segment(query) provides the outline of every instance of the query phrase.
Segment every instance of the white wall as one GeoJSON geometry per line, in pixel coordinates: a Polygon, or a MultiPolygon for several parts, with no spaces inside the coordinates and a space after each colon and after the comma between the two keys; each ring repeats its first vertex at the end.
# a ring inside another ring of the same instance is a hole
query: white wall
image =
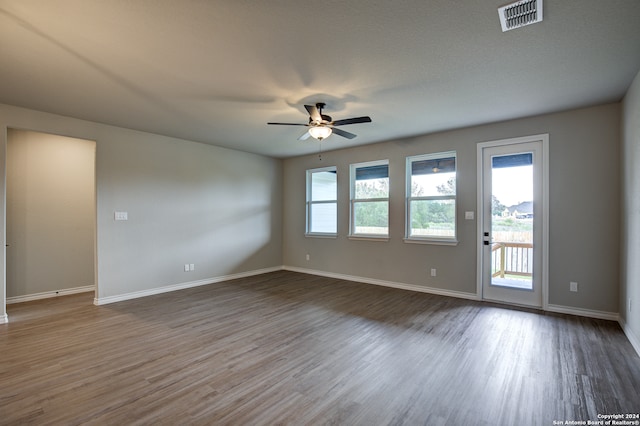
{"type": "MultiPolygon", "coordinates": [[[[168,137],[134,131],[0,104],[0,151],[2,216],[0,220],[4,224],[6,128],[18,128],[96,141],[97,249],[97,297],[101,299],[235,274],[246,273],[280,266],[282,257],[281,203],[282,166],[280,160],[168,137]],[[129,221],[114,222],[114,211],[128,211],[129,221]],[[192,272],[183,272],[183,263],[195,263],[196,269],[192,272]]],[[[5,277],[5,264],[3,256],[0,265],[0,277],[5,277]]],[[[0,302],[5,305],[4,293],[0,302]]]]}
{"type": "MultiPolygon", "coordinates": [[[[476,260],[477,235],[476,221],[464,220],[464,211],[476,211],[477,194],[476,171],[476,145],[481,142],[548,133],[550,157],[549,224],[549,304],[601,312],[607,317],[615,316],[619,307],[619,228],[620,104],[612,104],[486,125],[324,153],[319,163],[317,154],[285,160],[284,173],[284,262],[286,266],[425,287],[474,295],[476,291],[476,260]],[[457,187],[458,245],[454,247],[404,243],[405,187],[405,157],[413,155],[452,151],[457,151],[457,187]],[[347,239],[349,224],[349,163],[389,159],[390,187],[390,238],[388,242],[356,241],[347,239]],[[305,238],[305,170],[322,166],[338,166],[338,239],[305,238]],[[577,293],[569,292],[569,281],[577,281],[581,290],[577,293]],[[437,278],[429,275],[429,268],[437,268],[437,278]],[[305,253],[310,253],[310,260],[306,262],[305,253]]],[[[339,139],[330,143],[339,146],[339,139]]]]}
{"type": "Polygon", "coordinates": [[[24,296],[94,285],[95,217],[95,142],[86,140],[9,128],[7,151],[7,247],[6,251],[7,269],[7,297],[24,296]]]}
{"type": "Polygon", "coordinates": [[[639,168],[640,160],[640,71],[623,99],[622,136],[622,221],[621,244],[621,281],[620,314],[627,334],[640,354],[640,172],[639,168]],[[631,311],[627,306],[631,298],[631,311]]]}

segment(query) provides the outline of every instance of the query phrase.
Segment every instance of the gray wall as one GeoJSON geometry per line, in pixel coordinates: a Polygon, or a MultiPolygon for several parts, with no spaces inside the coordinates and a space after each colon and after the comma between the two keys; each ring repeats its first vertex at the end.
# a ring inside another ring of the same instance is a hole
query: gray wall
{"type": "MultiPolygon", "coordinates": [[[[253,271],[280,266],[282,257],[281,207],[282,203],[282,165],[280,160],[163,136],[140,132],[0,104],[0,162],[2,181],[0,198],[4,203],[6,128],[20,128],[96,141],[97,253],[97,297],[102,298],[253,271]],[[128,211],[129,221],[114,221],[114,211],[128,211]],[[195,263],[195,272],[183,272],[184,263],[195,263]]],[[[0,276],[5,277],[5,265],[2,257],[0,276]]],[[[4,216],[4,204],[0,210],[4,216]]]]}
{"type": "Polygon", "coordinates": [[[9,246],[6,251],[7,271],[7,297],[22,296],[94,285],[95,215],[95,142],[91,141],[23,130],[9,129],[7,151],[7,242],[9,246]]]}
{"type": "Polygon", "coordinates": [[[621,263],[621,285],[620,314],[626,325],[625,330],[629,336],[630,332],[635,338],[636,349],[640,352],[640,194],[640,172],[639,168],[640,160],[640,72],[639,72],[627,93],[623,102],[623,116],[622,125],[623,129],[622,144],[622,204],[621,263]],[[632,307],[630,312],[628,306],[628,299],[632,299],[632,307]]]}
{"type": "MultiPolygon", "coordinates": [[[[550,143],[549,304],[614,313],[618,313],[619,297],[619,229],[620,104],[601,106],[511,121],[324,153],[320,162],[316,154],[284,161],[284,264],[293,267],[476,294],[476,221],[464,220],[464,211],[476,211],[476,143],[548,132],[550,143]],[[454,247],[404,243],[404,195],[405,157],[413,155],[446,151],[458,151],[458,245],[454,247]],[[356,241],[347,239],[349,219],[349,163],[388,159],[390,163],[390,238],[388,242],[356,241]],[[337,239],[305,238],[305,169],[334,165],[338,168],[339,235],[337,239]],[[578,293],[569,292],[569,281],[578,281],[581,289],[578,293]],[[429,277],[429,268],[438,268],[438,277],[429,277]],[[310,260],[304,258],[308,252],[310,260]]],[[[324,144],[326,149],[340,144],[337,138],[324,144]]]]}
{"type": "MultiPolygon", "coordinates": [[[[284,265],[475,294],[476,276],[476,222],[463,220],[463,211],[476,210],[476,143],[542,133],[550,134],[550,304],[610,312],[619,311],[620,198],[620,103],[594,107],[324,153],[320,163],[316,154],[281,161],[256,155],[4,105],[0,109],[0,176],[5,176],[6,128],[21,128],[96,141],[98,297],[103,298],[193,281],[284,265]],[[459,244],[455,247],[408,244],[402,242],[404,230],[404,162],[405,156],[456,149],[458,156],[458,188],[459,244]],[[348,241],[348,164],[379,159],[390,159],[391,194],[389,242],[348,241]],[[337,239],[304,238],[305,169],[331,165],[339,166],[339,237],[337,239]],[[128,222],[114,222],[113,213],[117,210],[129,212],[128,222]],[[579,281],[581,292],[569,293],[569,281],[579,281]],[[187,273],[181,270],[184,263],[196,263],[196,271],[187,273]],[[438,277],[432,278],[428,273],[430,267],[438,268],[438,277]]],[[[626,115],[637,117],[637,81],[627,98],[626,115]]],[[[637,292],[638,271],[625,276],[627,291],[632,282],[637,292]]],[[[627,137],[625,148],[637,149],[637,136],[627,137]]],[[[339,144],[337,140],[325,142],[325,150],[339,144]]],[[[5,199],[5,182],[0,187],[0,201],[5,199]]],[[[5,277],[4,258],[0,265],[0,276],[5,277]]],[[[634,187],[625,192],[631,194],[639,189],[634,187]]],[[[631,122],[637,132],[637,120],[631,122]]]]}

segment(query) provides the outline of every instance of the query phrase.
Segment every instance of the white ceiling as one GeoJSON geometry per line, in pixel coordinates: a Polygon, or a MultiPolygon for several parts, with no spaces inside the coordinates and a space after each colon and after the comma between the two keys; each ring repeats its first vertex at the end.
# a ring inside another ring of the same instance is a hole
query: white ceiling
{"type": "Polygon", "coordinates": [[[509,2],[501,0],[327,0],[321,1],[279,0],[0,0],[0,102],[135,129],[283,158],[318,151],[317,140],[298,141],[303,127],[267,126],[267,121],[307,122],[303,104],[328,103],[324,112],[336,119],[370,115],[374,123],[345,126],[345,130],[359,135],[351,141],[334,135],[322,143],[323,151],[620,100],[640,68],[640,0],[544,0],[544,22],[502,34],[496,8],[509,2]]]}

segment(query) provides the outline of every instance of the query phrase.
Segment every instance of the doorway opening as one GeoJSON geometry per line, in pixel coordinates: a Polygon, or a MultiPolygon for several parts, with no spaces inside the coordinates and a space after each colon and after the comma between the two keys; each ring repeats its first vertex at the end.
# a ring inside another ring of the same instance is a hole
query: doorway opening
{"type": "Polygon", "coordinates": [[[8,304],[96,290],[95,258],[96,246],[96,203],[95,164],[96,142],[92,141],[32,131],[9,128],[7,132],[6,181],[6,300],[8,304]]]}

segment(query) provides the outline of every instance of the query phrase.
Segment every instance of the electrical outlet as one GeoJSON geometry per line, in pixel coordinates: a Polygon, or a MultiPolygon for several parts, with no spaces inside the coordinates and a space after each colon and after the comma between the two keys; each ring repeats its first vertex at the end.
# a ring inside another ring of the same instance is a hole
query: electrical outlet
{"type": "Polygon", "coordinates": [[[184,270],[185,272],[189,272],[189,264],[184,264],[184,270]]]}
{"type": "Polygon", "coordinates": [[[437,276],[437,272],[436,268],[431,268],[431,269],[430,273],[432,277],[436,277],[437,276]]]}
{"type": "Polygon", "coordinates": [[[194,271],[195,269],[195,265],[193,264],[189,264],[189,271],[194,271]]]}
{"type": "Polygon", "coordinates": [[[306,254],[306,260],[309,261],[310,259],[310,255],[308,254],[306,254]]]}
{"type": "Polygon", "coordinates": [[[578,283],[576,282],[570,282],[570,291],[573,292],[578,292],[578,283]]]}

